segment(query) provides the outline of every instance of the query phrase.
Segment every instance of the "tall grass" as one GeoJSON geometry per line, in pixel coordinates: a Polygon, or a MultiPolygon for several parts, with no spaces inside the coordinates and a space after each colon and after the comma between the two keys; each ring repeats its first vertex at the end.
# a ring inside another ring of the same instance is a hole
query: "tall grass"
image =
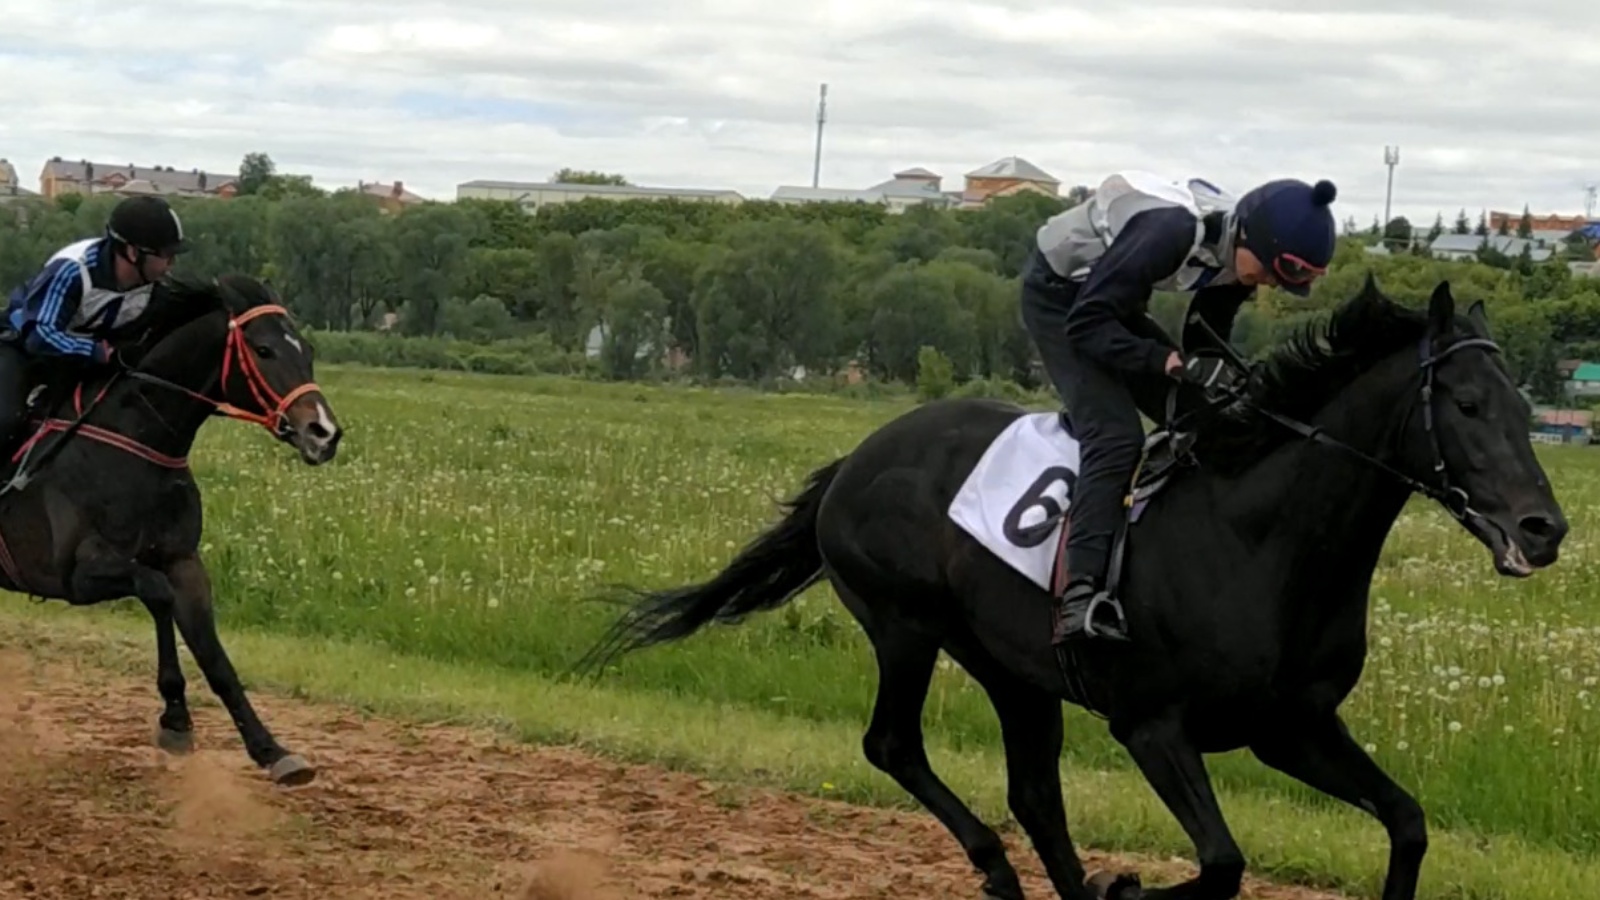
{"type": "MultiPolygon", "coordinates": [[[[704,578],[773,516],[772,500],[791,493],[810,469],[849,449],[871,429],[907,408],[907,402],[596,384],[554,378],[334,370],[318,373],[349,433],[340,460],[314,471],[251,428],[209,426],[194,454],[207,499],[207,550],[224,623],[377,642],[401,653],[549,674],[564,672],[597,636],[612,610],[578,602],[603,582],[663,585],[704,578]]],[[[1528,581],[1495,577],[1486,551],[1438,510],[1419,500],[1405,512],[1379,563],[1368,670],[1345,711],[1354,731],[1389,771],[1420,797],[1434,825],[1505,834],[1584,855],[1600,845],[1600,712],[1600,607],[1590,598],[1599,579],[1590,537],[1600,496],[1600,449],[1540,448],[1573,527],[1560,564],[1528,581]]],[[[610,675],[610,684],[826,723],[864,726],[876,683],[866,640],[823,586],[784,611],[632,658],[610,675]]],[[[938,672],[926,715],[927,726],[956,750],[998,747],[997,725],[981,691],[948,663],[938,672]]],[[[1314,804],[1331,804],[1242,754],[1211,762],[1219,784],[1314,804]]],[[[1097,721],[1071,711],[1067,754],[1078,764],[1127,771],[1127,759],[1097,721]]]]}

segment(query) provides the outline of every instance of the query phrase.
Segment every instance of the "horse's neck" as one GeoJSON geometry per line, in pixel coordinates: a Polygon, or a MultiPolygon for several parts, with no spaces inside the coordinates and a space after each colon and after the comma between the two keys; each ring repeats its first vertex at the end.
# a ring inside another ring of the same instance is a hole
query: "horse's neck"
{"type": "MultiPolygon", "coordinates": [[[[149,382],[124,375],[121,388],[121,401],[116,412],[116,430],[160,452],[179,457],[187,455],[199,429],[212,414],[214,407],[191,395],[166,385],[149,382]]],[[[223,347],[217,336],[226,334],[225,328],[208,320],[197,320],[177,329],[152,351],[138,367],[138,371],[212,400],[220,400],[223,347]]]]}
{"type": "Polygon", "coordinates": [[[1238,486],[1246,499],[1236,509],[1254,536],[1260,558],[1283,560],[1285,576],[1300,584],[1365,586],[1370,580],[1382,548],[1409,497],[1409,488],[1350,449],[1395,467],[1392,451],[1415,406],[1416,396],[1408,391],[1405,371],[1396,364],[1364,376],[1323,408],[1310,422],[1347,449],[1300,438],[1282,446],[1242,479],[1238,486]]]}

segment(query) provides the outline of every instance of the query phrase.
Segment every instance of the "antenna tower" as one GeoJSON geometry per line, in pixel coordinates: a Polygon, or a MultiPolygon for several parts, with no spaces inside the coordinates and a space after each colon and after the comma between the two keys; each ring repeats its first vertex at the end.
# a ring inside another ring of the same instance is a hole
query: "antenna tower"
{"type": "Polygon", "coordinates": [[[827,83],[821,83],[816,123],[816,143],[815,148],[812,187],[817,188],[819,184],[823,133],[826,117],[827,92],[828,88],[827,83]]]}
{"type": "Polygon", "coordinates": [[[1387,229],[1390,220],[1394,170],[1399,162],[1400,155],[1398,146],[1384,146],[1384,162],[1388,169],[1388,175],[1383,223],[1382,228],[1387,229]]]}

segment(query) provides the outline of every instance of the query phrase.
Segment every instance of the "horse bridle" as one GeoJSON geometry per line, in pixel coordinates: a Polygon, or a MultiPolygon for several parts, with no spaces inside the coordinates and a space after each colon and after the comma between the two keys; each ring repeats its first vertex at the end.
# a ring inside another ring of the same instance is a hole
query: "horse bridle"
{"type": "Polygon", "coordinates": [[[1480,515],[1470,507],[1470,498],[1465,489],[1451,484],[1434,424],[1433,394],[1435,367],[1439,361],[1458,350],[1473,347],[1481,347],[1496,353],[1502,351],[1497,343],[1487,338],[1465,338],[1452,343],[1433,355],[1429,355],[1433,337],[1431,333],[1422,339],[1420,353],[1424,379],[1420,397],[1423,409],[1424,429],[1428,436],[1435,460],[1434,470],[1439,476],[1439,487],[1434,487],[1408,478],[1408,483],[1416,490],[1438,501],[1458,520],[1480,515]]]}
{"type": "Polygon", "coordinates": [[[263,412],[255,413],[224,401],[214,400],[189,388],[156,376],[130,369],[125,374],[131,378],[174,390],[213,407],[213,414],[259,424],[280,440],[287,437],[291,429],[287,415],[288,408],[302,396],[321,389],[314,381],[301,384],[284,395],[279,395],[262,373],[255,354],[251,351],[244,334],[243,326],[254,319],[269,314],[288,317],[290,313],[283,305],[264,303],[228,320],[229,330],[218,384],[222,394],[226,396],[229,376],[235,371],[243,374],[247,387],[263,412]]]}
{"type": "MultiPolygon", "coordinates": [[[[1458,521],[1482,517],[1470,504],[1470,496],[1464,488],[1451,483],[1434,423],[1433,397],[1436,366],[1443,360],[1459,350],[1477,347],[1500,353],[1501,347],[1492,339],[1480,337],[1464,338],[1451,343],[1435,353],[1430,353],[1437,335],[1431,324],[1419,345],[1419,367],[1423,377],[1419,397],[1423,412],[1424,426],[1434,457],[1433,471],[1438,475],[1438,484],[1430,484],[1406,474],[1377,458],[1329,436],[1320,426],[1312,426],[1258,405],[1238,389],[1227,387],[1221,389],[1226,398],[1242,403],[1305,438],[1325,445],[1340,448],[1399,481],[1410,489],[1437,501],[1458,521]]],[[[1197,314],[1189,318],[1203,330],[1222,351],[1229,363],[1248,379],[1252,367],[1197,314]]],[[[1414,404],[1407,412],[1407,423],[1417,408],[1414,404]]]]}
{"type": "MultiPolygon", "coordinates": [[[[1459,350],[1477,347],[1500,353],[1500,346],[1491,339],[1477,337],[1458,339],[1435,353],[1430,353],[1437,335],[1431,323],[1419,345],[1419,368],[1422,373],[1422,383],[1419,395],[1424,415],[1424,425],[1434,457],[1433,469],[1440,479],[1437,485],[1427,483],[1404,473],[1374,456],[1327,435],[1321,426],[1312,426],[1261,406],[1235,386],[1223,385],[1216,390],[1218,397],[1209,399],[1202,407],[1174,418],[1178,384],[1168,389],[1166,430],[1174,433],[1179,430],[1174,423],[1189,416],[1234,403],[1246,406],[1311,441],[1338,448],[1396,479],[1411,490],[1436,500],[1458,521],[1465,523],[1468,518],[1483,519],[1482,515],[1472,508],[1467,490],[1451,483],[1434,424],[1433,407],[1435,371],[1440,362],[1459,350]]],[[[1188,319],[1208,336],[1230,366],[1248,382],[1254,368],[1196,312],[1188,319]]],[[[1076,665],[1063,662],[1063,676],[1091,714],[1105,718],[1094,706],[1081,676],[1076,674],[1076,665]]],[[[1110,603],[1121,614],[1120,603],[1103,593],[1093,597],[1085,614],[1087,628],[1092,636],[1094,608],[1102,602],[1110,603]]],[[[1415,402],[1408,409],[1402,428],[1409,423],[1416,410],[1415,402]]],[[[1077,651],[1068,649],[1069,657],[1077,651]]]]}
{"type": "MultiPolygon", "coordinates": [[[[239,316],[230,316],[219,385],[225,397],[227,381],[235,356],[239,361],[236,369],[243,373],[252,395],[263,408],[263,413],[254,413],[223,401],[214,400],[187,387],[157,376],[131,369],[119,369],[86,406],[80,405],[78,415],[60,430],[61,437],[47,448],[37,462],[32,461],[30,447],[10,480],[0,488],[0,494],[20,489],[82,429],[91,428],[91,433],[102,431],[86,424],[88,418],[105,398],[118,379],[124,376],[181,393],[213,408],[212,414],[261,424],[278,440],[286,440],[291,432],[286,411],[296,400],[308,393],[320,390],[315,382],[306,382],[281,397],[268,383],[245,339],[242,326],[254,319],[267,314],[290,316],[289,311],[281,305],[267,304],[249,309],[239,316]]],[[[119,438],[118,445],[149,460],[160,456],[140,445],[119,438]]]]}

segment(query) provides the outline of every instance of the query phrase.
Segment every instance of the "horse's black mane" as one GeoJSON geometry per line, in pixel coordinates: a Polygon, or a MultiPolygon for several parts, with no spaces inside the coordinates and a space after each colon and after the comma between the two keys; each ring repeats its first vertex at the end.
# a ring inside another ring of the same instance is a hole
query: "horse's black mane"
{"type": "MultiPolygon", "coordinates": [[[[1419,346],[1428,329],[1428,313],[1396,303],[1383,295],[1370,278],[1359,294],[1324,316],[1315,317],[1299,325],[1283,344],[1273,350],[1262,363],[1248,393],[1253,404],[1305,423],[1360,375],[1399,350],[1419,346]]],[[[1219,417],[1201,429],[1196,448],[1208,466],[1235,473],[1285,441],[1299,436],[1251,408],[1219,417]]]]}
{"type": "Polygon", "coordinates": [[[213,280],[170,275],[156,285],[147,313],[134,322],[130,328],[138,335],[138,344],[149,349],[176,331],[206,315],[222,312],[236,316],[255,306],[275,302],[275,297],[266,285],[248,277],[231,274],[213,280]]]}
{"type": "Polygon", "coordinates": [[[182,308],[195,310],[194,317],[222,309],[233,315],[238,315],[253,307],[275,302],[276,298],[270,287],[261,281],[238,274],[227,274],[214,279],[203,279],[191,277],[171,276],[157,286],[155,299],[182,308]]]}

